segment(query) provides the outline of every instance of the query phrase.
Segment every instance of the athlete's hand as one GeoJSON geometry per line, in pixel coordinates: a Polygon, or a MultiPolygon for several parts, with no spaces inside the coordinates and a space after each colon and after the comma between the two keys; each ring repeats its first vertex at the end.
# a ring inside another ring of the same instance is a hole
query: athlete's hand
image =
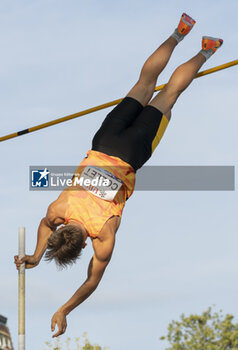
{"type": "Polygon", "coordinates": [[[19,256],[14,256],[14,261],[16,265],[16,268],[19,269],[20,265],[25,262],[25,268],[28,269],[36,267],[39,264],[40,260],[38,259],[33,255],[25,255],[23,258],[19,259],[19,256]]]}
{"type": "Polygon", "coordinates": [[[61,311],[57,311],[53,316],[51,320],[51,328],[52,332],[55,331],[55,327],[57,324],[58,328],[58,332],[55,333],[52,337],[52,338],[57,337],[62,334],[66,331],[67,325],[66,317],[65,313],[61,311]]]}

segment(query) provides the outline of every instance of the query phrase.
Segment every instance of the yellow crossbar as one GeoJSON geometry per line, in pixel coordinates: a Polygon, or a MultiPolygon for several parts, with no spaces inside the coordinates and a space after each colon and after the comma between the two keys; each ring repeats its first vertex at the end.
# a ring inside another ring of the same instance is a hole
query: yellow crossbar
{"type": "MultiPolygon", "coordinates": [[[[95,107],[84,110],[80,112],[56,119],[49,122],[43,123],[36,126],[25,129],[21,131],[10,134],[0,137],[0,142],[13,138],[45,128],[51,126],[70,120],[76,118],[113,106],[116,105],[122,101],[122,98],[115,100],[95,107]]],[[[212,68],[201,72],[196,75],[196,78],[204,76],[233,66],[238,64],[238,60],[235,60],[212,68]]],[[[156,91],[162,90],[165,86],[167,84],[163,84],[163,85],[158,86],[155,88],[155,92],[156,91]]]]}

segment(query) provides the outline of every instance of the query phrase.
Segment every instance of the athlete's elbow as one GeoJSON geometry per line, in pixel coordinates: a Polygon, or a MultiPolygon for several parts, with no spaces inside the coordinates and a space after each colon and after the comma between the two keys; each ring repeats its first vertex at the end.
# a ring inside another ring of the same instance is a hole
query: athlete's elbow
{"type": "Polygon", "coordinates": [[[51,229],[54,229],[55,228],[52,224],[48,217],[46,216],[47,217],[43,217],[41,220],[40,225],[45,226],[51,229]]]}
{"type": "Polygon", "coordinates": [[[48,226],[48,222],[47,217],[43,217],[40,222],[40,225],[48,226]]]}
{"type": "Polygon", "coordinates": [[[91,279],[87,281],[88,286],[92,292],[97,288],[101,280],[101,278],[91,278],[91,279]]]}

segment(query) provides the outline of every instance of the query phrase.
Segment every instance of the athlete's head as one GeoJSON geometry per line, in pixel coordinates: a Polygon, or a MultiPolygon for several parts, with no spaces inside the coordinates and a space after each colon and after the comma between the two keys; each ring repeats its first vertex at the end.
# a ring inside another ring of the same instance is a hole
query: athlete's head
{"type": "Polygon", "coordinates": [[[80,224],[71,224],[61,227],[53,232],[48,240],[47,252],[46,250],[45,259],[48,261],[54,260],[58,266],[63,268],[76,262],[76,260],[80,257],[82,248],[86,246],[85,241],[87,237],[86,232],[80,224]]]}

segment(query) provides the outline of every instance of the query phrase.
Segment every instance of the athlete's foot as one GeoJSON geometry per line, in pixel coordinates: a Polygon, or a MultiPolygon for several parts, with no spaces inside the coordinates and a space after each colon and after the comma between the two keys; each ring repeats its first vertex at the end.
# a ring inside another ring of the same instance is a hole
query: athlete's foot
{"type": "Polygon", "coordinates": [[[223,40],[219,38],[215,38],[207,36],[203,36],[202,39],[202,49],[200,52],[206,59],[206,60],[212,56],[217,50],[218,48],[222,46],[223,42],[223,40]]]}
{"type": "Polygon", "coordinates": [[[190,32],[196,22],[196,21],[185,13],[183,13],[180,20],[178,27],[177,27],[172,35],[172,37],[176,39],[178,43],[182,40],[183,40],[186,35],[190,32]]]}

